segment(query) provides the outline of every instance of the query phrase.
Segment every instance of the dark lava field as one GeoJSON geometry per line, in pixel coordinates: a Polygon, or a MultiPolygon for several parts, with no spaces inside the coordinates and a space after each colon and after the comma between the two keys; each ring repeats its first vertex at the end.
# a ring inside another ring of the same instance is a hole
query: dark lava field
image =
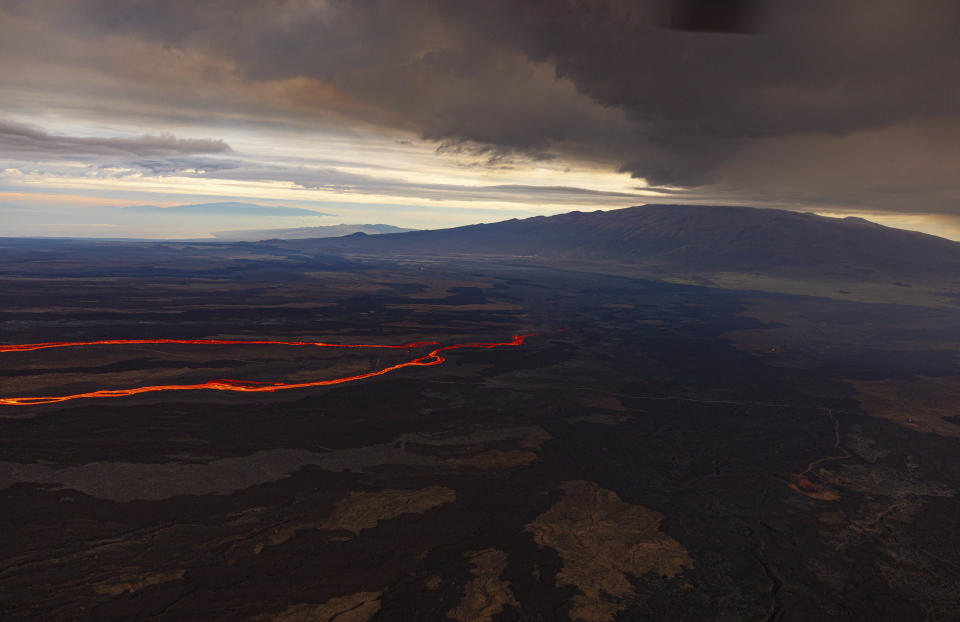
{"type": "MultiPolygon", "coordinates": [[[[341,622],[417,620],[672,620],[956,620],[960,606],[960,382],[960,318],[955,309],[871,303],[673,284],[526,261],[323,255],[269,244],[0,241],[0,344],[118,340],[264,340],[374,344],[508,342],[517,334],[537,333],[520,346],[450,349],[443,364],[403,367],[378,376],[331,386],[249,393],[211,390],[163,391],[112,398],[82,398],[53,404],[0,406],[0,616],[5,620],[334,620],[341,622]]],[[[201,383],[216,379],[286,383],[360,375],[424,355],[426,350],[337,349],[267,345],[128,344],[0,352],[0,398],[71,395],[105,389],[201,383]]]]}

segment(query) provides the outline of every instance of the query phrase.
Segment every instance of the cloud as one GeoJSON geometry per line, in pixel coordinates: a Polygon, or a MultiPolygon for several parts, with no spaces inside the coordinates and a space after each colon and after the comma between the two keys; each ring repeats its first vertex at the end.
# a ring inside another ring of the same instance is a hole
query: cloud
{"type": "MultiPolygon", "coordinates": [[[[659,0],[545,0],[312,2],[221,0],[200,3],[159,0],[79,0],[70,3],[40,0],[10,4],[6,21],[32,27],[30,41],[14,32],[0,32],[7,54],[66,85],[73,78],[53,68],[72,62],[117,98],[160,106],[163,114],[194,114],[197,120],[225,112],[272,119],[275,112],[305,122],[323,115],[412,132],[454,150],[472,151],[496,167],[513,154],[599,163],[658,184],[696,189],[700,195],[801,205],[824,203],[893,211],[960,214],[957,148],[937,136],[955,137],[960,111],[960,58],[955,49],[960,4],[936,0],[740,1],[741,14],[705,16],[674,10],[706,3],[659,0]],[[72,38],[110,47],[110,55],[67,53],[72,38]],[[181,87],[168,98],[171,83],[181,87]]],[[[62,150],[127,149],[141,156],[208,153],[230,149],[223,143],[179,142],[171,137],[127,139],[128,145],[40,135],[16,138],[27,150],[66,140],[62,150]]],[[[300,185],[338,183],[336,174],[290,173],[300,185]]],[[[24,70],[20,80],[37,80],[24,70]]]]}
{"type": "Polygon", "coordinates": [[[634,193],[588,189],[579,187],[514,184],[495,184],[477,185],[419,182],[348,172],[334,168],[262,165],[254,162],[230,167],[214,167],[201,171],[181,171],[182,176],[241,181],[274,182],[278,181],[292,183],[302,188],[337,193],[412,198],[430,201],[504,201],[519,203],[563,205],[580,205],[592,201],[600,205],[610,205],[622,207],[645,202],[651,196],[659,196],[662,192],[657,188],[646,188],[634,193]]]}
{"type": "Polygon", "coordinates": [[[333,216],[333,214],[323,213],[314,210],[282,206],[265,206],[256,204],[233,202],[219,202],[215,203],[180,205],[165,207],[146,205],[137,205],[121,208],[125,211],[155,215],[170,216],[220,216],[243,217],[283,216],[308,217],[314,217],[333,216]]]}
{"type": "Polygon", "coordinates": [[[79,155],[118,156],[166,156],[187,154],[224,153],[232,151],[229,145],[222,140],[206,139],[184,139],[169,135],[146,135],[130,138],[65,136],[52,134],[28,125],[0,119],[0,152],[6,157],[30,158],[35,157],[75,157],[79,155]]]}
{"type": "Polygon", "coordinates": [[[165,159],[152,159],[148,160],[140,159],[130,161],[131,166],[144,170],[156,175],[172,175],[183,172],[194,173],[204,173],[235,169],[243,165],[239,161],[220,158],[200,157],[172,157],[165,159]]]}

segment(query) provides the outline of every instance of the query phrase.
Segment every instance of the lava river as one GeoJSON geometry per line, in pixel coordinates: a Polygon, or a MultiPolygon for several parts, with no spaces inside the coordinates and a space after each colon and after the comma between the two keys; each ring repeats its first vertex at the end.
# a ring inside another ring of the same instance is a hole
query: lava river
{"type": "MultiPolygon", "coordinates": [[[[479,342],[455,344],[436,348],[417,358],[370,372],[337,378],[296,383],[247,381],[240,380],[220,379],[194,384],[170,385],[154,385],[123,389],[106,389],[83,393],[59,396],[19,397],[0,398],[0,405],[21,406],[57,403],[82,398],[111,398],[163,391],[213,390],[255,393],[334,385],[357,381],[384,374],[407,367],[423,367],[439,365],[447,361],[442,353],[460,349],[488,349],[506,346],[521,346],[527,338],[536,335],[532,333],[513,336],[512,340],[504,342],[479,342]]],[[[412,349],[439,345],[438,342],[415,342],[399,345],[369,344],[343,344],[316,342],[254,340],[250,341],[201,339],[192,340],[157,339],[153,340],[106,340],[86,342],[55,342],[31,344],[0,345],[0,353],[31,351],[43,349],[101,345],[160,344],[226,345],[277,345],[311,347],[412,349]]]]}

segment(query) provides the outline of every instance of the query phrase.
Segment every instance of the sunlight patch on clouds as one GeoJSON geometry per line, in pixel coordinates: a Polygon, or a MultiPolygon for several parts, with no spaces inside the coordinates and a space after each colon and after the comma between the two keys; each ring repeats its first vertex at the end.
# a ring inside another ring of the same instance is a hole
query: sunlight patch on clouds
{"type": "MultiPolygon", "coordinates": [[[[138,173],[123,177],[50,177],[43,175],[22,175],[19,180],[22,185],[46,189],[57,188],[67,193],[98,191],[105,193],[120,191],[143,193],[219,198],[225,197],[240,198],[256,201],[280,201],[317,202],[334,201],[339,203],[378,204],[410,206],[439,203],[445,207],[471,209],[482,203],[484,208],[492,210],[537,213],[541,211],[567,211],[580,208],[592,210],[600,208],[596,202],[586,199],[581,203],[541,201],[533,203],[503,198],[488,201],[422,198],[375,193],[352,192],[321,187],[315,188],[304,188],[290,182],[276,181],[241,181],[184,177],[149,177],[138,173]]],[[[621,208],[637,201],[623,200],[621,208]]],[[[390,214],[384,214],[384,219],[390,219],[390,214]]]]}

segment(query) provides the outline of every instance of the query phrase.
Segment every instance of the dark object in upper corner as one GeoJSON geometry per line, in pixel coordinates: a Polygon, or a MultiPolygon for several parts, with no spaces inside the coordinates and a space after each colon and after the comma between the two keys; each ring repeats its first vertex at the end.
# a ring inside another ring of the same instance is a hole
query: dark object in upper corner
{"type": "Polygon", "coordinates": [[[759,0],[670,0],[666,5],[661,22],[661,26],[671,29],[698,32],[719,32],[749,34],[758,32],[760,5],[759,0]]]}

